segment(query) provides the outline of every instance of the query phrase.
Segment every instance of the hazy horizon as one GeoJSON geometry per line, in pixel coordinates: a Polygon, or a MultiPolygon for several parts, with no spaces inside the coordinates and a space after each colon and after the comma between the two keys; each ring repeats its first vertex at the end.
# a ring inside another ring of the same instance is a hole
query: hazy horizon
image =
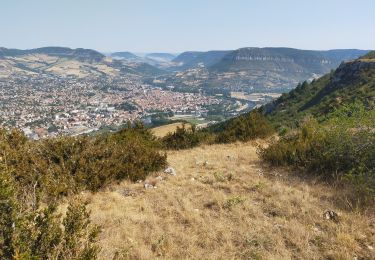
{"type": "Polygon", "coordinates": [[[238,0],[231,3],[216,0],[179,2],[170,0],[150,1],[145,0],[131,1],[123,1],[109,0],[105,2],[84,0],[78,1],[68,0],[61,2],[54,2],[43,0],[30,1],[22,0],[14,1],[4,0],[2,4],[2,13],[0,17],[1,47],[23,49],[29,49],[48,46],[62,46],[66,47],[94,49],[104,53],[127,51],[135,53],[165,52],[170,53],[180,53],[184,51],[231,50],[243,47],[286,47],[309,50],[350,49],[375,49],[375,35],[373,29],[375,22],[375,2],[368,0],[361,0],[354,3],[349,0],[341,0],[305,2],[294,0],[279,1],[265,0],[254,0],[250,1],[238,0]]]}

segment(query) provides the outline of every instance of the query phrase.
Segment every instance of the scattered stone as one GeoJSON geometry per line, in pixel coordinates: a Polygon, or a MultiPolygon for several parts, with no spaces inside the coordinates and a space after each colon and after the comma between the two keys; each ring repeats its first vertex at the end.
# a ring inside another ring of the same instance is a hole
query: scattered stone
{"type": "Polygon", "coordinates": [[[203,162],[203,166],[207,166],[208,165],[208,161],[204,161],[206,162],[203,162]]]}
{"type": "Polygon", "coordinates": [[[161,180],[165,179],[161,176],[157,176],[155,179],[159,181],[163,181],[161,180]]]}
{"type": "Polygon", "coordinates": [[[195,181],[195,177],[194,179],[192,176],[191,181],[195,181]]]}
{"type": "Polygon", "coordinates": [[[367,247],[369,250],[373,250],[374,249],[373,246],[369,245],[367,245],[367,247]]]}
{"type": "Polygon", "coordinates": [[[174,168],[170,167],[166,168],[168,169],[165,169],[164,173],[175,176],[176,174],[176,172],[174,168]]]}
{"type": "Polygon", "coordinates": [[[279,224],[275,224],[274,227],[278,229],[280,229],[284,227],[283,225],[279,224]]]}
{"type": "Polygon", "coordinates": [[[331,210],[328,210],[323,213],[323,217],[327,220],[332,220],[336,222],[338,222],[339,218],[337,213],[331,210]]]}
{"type": "Polygon", "coordinates": [[[323,232],[322,231],[319,227],[314,227],[312,228],[314,232],[319,233],[323,232]]]}
{"type": "Polygon", "coordinates": [[[138,183],[142,183],[144,181],[140,180],[135,181],[138,183]]]}
{"type": "Polygon", "coordinates": [[[148,183],[145,183],[144,186],[145,189],[152,189],[157,187],[155,186],[154,186],[148,183]]]}

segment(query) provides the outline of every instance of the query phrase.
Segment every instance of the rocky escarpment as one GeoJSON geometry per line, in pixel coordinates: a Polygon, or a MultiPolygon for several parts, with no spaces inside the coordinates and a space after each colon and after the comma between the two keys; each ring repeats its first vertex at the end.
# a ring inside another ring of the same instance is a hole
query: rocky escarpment
{"type": "Polygon", "coordinates": [[[248,70],[267,71],[284,71],[294,73],[305,73],[306,75],[319,74],[323,74],[336,67],[344,60],[357,58],[367,52],[365,51],[354,50],[326,51],[321,51],[301,50],[289,48],[242,48],[228,54],[218,63],[210,67],[214,71],[244,71],[248,70]],[[283,70],[279,70],[281,66],[283,70]]]}
{"type": "Polygon", "coordinates": [[[341,85],[345,84],[348,80],[351,81],[358,78],[362,73],[367,71],[374,70],[375,68],[375,59],[369,60],[358,59],[358,60],[351,61],[342,63],[335,72],[332,78],[332,85],[341,85]]]}

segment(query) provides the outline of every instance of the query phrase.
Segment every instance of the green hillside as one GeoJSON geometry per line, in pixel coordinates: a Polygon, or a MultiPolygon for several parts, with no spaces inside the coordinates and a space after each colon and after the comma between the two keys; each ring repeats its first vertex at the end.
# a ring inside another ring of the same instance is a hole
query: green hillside
{"type": "Polygon", "coordinates": [[[344,63],[334,71],[310,83],[305,82],[297,86],[297,88],[286,94],[284,94],[278,99],[262,108],[263,112],[274,122],[288,122],[292,124],[307,115],[310,114],[319,118],[323,118],[328,114],[345,105],[358,101],[362,103],[369,108],[374,107],[375,103],[375,64],[374,51],[356,60],[344,63]]]}
{"type": "Polygon", "coordinates": [[[372,51],[367,54],[361,57],[361,59],[375,59],[375,51],[372,51]]]}

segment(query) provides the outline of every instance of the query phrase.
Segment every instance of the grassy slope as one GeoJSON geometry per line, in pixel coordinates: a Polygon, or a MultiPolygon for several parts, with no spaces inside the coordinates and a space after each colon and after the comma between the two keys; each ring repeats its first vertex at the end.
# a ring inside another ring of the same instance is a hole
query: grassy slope
{"type": "Polygon", "coordinates": [[[375,219],[348,210],[342,195],[333,189],[313,180],[304,180],[280,170],[271,170],[263,167],[256,153],[256,142],[251,143],[205,146],[177,152],[169,152],[168,157],[169,164],[177,170],[177,176],[167,176],[163,173],[159,173],[165,180],[159,181],[151,177],[147,181],[156,185],[157,189],[144,190],[143,183],[122,183],[95,194],[87,193],[83,196],[89,199],[93,222],[104,227],[99,241],[103,248],[100,257],[104,259],[111,259],[117,250],[121,259],[151,259],[157,257],[172,259],[188,258],[199,259],[230,259],[234,258],[261,259],[320,259],[330,257],[337,259],[351,259],[355,256],[370,259],[375,257],[375,253],[371,248],[375,243],[375,219]],[[341,218],[339,223],[323,219],[322,214],[327,208],[337,212],[341,218]],[[208,160],[207,166],[202,164],[208,160]]]}

